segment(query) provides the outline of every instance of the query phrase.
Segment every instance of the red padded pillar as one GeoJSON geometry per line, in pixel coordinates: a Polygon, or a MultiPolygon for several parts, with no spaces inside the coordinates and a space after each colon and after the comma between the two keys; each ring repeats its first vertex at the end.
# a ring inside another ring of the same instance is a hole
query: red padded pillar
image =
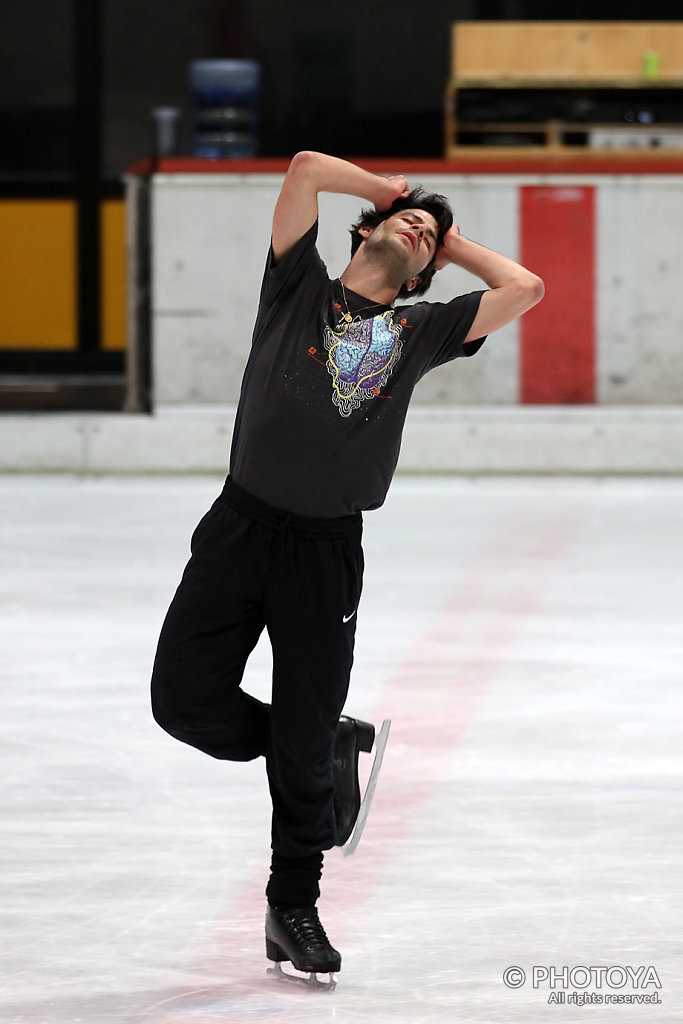
{"type": "Polygon", "coordinates": [[[526,186],[520,187],[520,262],[543,278],[547,292],[541,303],[522,317],[520,324],[520,402],[528,404],[582,404],[595,402],[596,351],[595,332],[595,193],[593,186],[567,186],[548,187],[526,186]]]}

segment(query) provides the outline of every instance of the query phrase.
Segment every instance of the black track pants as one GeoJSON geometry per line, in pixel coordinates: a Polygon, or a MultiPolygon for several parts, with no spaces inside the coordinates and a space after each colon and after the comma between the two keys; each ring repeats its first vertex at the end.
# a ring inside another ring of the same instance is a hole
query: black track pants
{"type": "Polygon", "coordinates": [[[171,735],[219,759],[249,760],[264,754],[273,806],[272,847],[279,859],[307,858],[334,845],[331,760],[337,725],[348,691],[363,570],[361,514],[335,519],[317,519],[280,513],[241,489],[229,477],[222,493],[198,525],[191,539],[191,557],[163,624],[152,676],[152,703],[155,719],[171,735]],[[265,626],[268,631],[273,651],[272,703],[266,705],[244,692],[240,685],[248,658],[265,626]]]}

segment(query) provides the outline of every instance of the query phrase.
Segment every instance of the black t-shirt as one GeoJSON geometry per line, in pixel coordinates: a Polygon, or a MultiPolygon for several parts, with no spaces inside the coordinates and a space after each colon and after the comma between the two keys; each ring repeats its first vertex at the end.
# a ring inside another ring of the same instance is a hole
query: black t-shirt
{"type": "Polygon", "coordinates": [[[407,408],[416,383],[429,370],[448,361],[478,351],[485,339],[463,343],[476,315],[483,291],[476,291],[444,303],[426,303],[393,307],[374,304],[346,288],[344,297],[339,280],[331,280],[316,249],[317,223],[275,264],[271,248],[265,270],[251,350],[244,375],[232,442],[230,473],[237,484],[274,507],[307,516],[335,517],[382,506],[396,466],[407,408]],[[353,319],[347,322],[345,297],[353,319]]]}

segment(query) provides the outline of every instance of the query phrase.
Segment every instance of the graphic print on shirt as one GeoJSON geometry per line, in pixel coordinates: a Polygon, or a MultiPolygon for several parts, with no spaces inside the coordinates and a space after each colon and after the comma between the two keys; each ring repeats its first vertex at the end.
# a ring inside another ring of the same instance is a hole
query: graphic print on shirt
{"type": "Polygon", "coordinates": [[[402,327],[393,321],[394,310],[390,309],[374,317],[363,320],[358,318],[349,323],[343,321],[334,329],[327,326],[324,333],[324,345],[328,352],[327,369],[332,377],[332,401],[338,408],[341,416],[347,417],[365,401],[375,397],[388,380],[401,356],[403,344],[401,337],[402,327]]]}

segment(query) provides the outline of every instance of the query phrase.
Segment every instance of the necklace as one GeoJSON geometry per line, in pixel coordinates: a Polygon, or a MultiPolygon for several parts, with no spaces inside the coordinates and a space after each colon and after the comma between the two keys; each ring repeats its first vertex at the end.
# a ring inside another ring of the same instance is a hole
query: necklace
{"type": "MultiPolygon", "coordinates": [[[[343,295],[344,303],[347,311],[342,313],[342,318],[348,323],[352,323],[353,317],[350,312],[343,282],[340,279],[340,283],[343,295]]],[[[367,309],[368,309],[387,305],[384,303],[372,303],[355,310],[354,315],[367,309]]]]}

